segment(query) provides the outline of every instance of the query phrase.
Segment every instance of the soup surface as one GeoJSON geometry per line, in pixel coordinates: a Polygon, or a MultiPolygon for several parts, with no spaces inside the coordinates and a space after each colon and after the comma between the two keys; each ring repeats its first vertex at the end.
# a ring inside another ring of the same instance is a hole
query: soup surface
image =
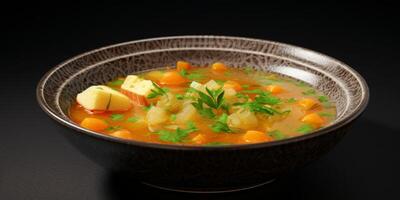
{"type": "Polygon", "coordinates": [[[223,145],[267,142],[285,139],[311,133],[315,130],[328,125],[335,119],[336,111],[334,103],[330,101],[328,97],[306,84],[292,79],[274,74],[256,71],[250,67],[232,68],[218,62],[206,67],[196,67],[184,61],[178,61],[176,66],[141,73],[118,78],[103,85],[92,86],[77,95],[77,100],[70,109],[70,118],[82,127],[87,129],[120,138],[145,142],[188,145],[223,145]]]}

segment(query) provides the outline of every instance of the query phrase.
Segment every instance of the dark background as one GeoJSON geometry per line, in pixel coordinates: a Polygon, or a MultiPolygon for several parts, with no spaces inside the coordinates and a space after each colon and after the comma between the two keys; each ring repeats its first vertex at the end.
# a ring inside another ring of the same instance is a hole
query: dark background
{"type": "Polygon", "coordinates": [[[1,42],[0,87],[1,91],[0,110],[0,199],[121,199],[125,197],[138,198],[142,195],[161,198],[173,197],[185,199],[189,198],[200,199],[253,198],[260,196],[264,198],[319,199],[399,199],[400,159],[399,86],[398,63],[399,55],[398,20],[398,11],[393,3],[383,1],[372,3],[336,3],[332,2],[306,3],[301,2],[265,3],[222,1],[218,2],[190,1],[161,3],[149,1],[145,3],[126,4],[118,3],[94,3],[90,4],[62,3],[29,5],[17,2],[9,6],[2,6],[1,19],[1,42]],[[337,147],[318,161],[269,185],[243,192],[215,195],[193,195],[165,192],[149,188],[133,182],[121,175],[106,171],[81,155],[57,132],[57,128],[38,106],[35,97],[35,87],[41,76],[53,66],[70,57],[98,47],[126,41],[152,37],[189,34],[205,34],[243,36],[280,41],[316,50],[341,60],[353,67],[365,77],[370,87],[371,97],[368,108],[349,133],[337,147]]]}

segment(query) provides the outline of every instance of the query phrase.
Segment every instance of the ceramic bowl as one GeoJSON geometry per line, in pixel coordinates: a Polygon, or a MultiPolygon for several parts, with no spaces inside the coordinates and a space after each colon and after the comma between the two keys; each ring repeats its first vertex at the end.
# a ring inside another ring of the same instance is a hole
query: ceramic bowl
{"type": "Polygon", "coordinates": [[[42,109],[61,126],[61,130],[69,141],[86,156],[102,166],[112,170],[123,172],[139,181],[158,187],[183,191],[204,192],[227,191],[249,188],[266,183],[317,159],[331,149],[341,140],[354,120],[360,115],[367,105],[369,95],[367,84],[357,72],[345,64],[328,56],[303,48],[271,41],[245,38],[220,36],[176,36],[133,41],[100,48],[77,56],[63,62],[52,69],[41,79],[37,87],[37,99],[42,109]],[[273,72],[309,83],[336,102],[338,116],[332,125],[303,136],[274,142],[216,147],[186,146],[157,144],[125,140],[83,129],[69,119],[67,111],[78,93],[91,85],[104,83],[117,77],[174,64],[178,60],[185,60],[202,67],[218,60],[234,67],[251,66],[257,70],[273,72]]]}

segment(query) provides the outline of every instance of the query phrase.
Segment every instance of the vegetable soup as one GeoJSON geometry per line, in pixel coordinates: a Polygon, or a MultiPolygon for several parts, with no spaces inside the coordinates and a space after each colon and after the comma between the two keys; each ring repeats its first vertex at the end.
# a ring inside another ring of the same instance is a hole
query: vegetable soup
{"type": "Polygon", "coordinates": [[[232,68],[218,61],[210,66],[202,67],[192,66],[189,62],[178,61],[175,66],[145,72],[125,77],[120,77],[103,85],[91,86],[77,95],[77,100],[70,109],[70,118],[82,127],[87,129],[120,138],[145,142],[188,145],[202,145],[206,146],[255,143],[275,141],[307,134],[330,124],[336,118],[336,111],[335,104],[325,95],[305,83],[275,74],[258,71],[250,67],[232,68]]]}

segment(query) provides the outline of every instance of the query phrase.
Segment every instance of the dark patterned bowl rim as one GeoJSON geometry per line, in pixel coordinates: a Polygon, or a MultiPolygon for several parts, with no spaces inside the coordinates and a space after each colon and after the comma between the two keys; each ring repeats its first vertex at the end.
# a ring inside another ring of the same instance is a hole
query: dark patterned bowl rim
{"type": "Polygon", "coordinates": [[[100,139],[104,139],[113,142],[145,147],[152,148],[178,150],[189,150],[193,151],[200,150],[230,150],[249,149],[262,148],[298,142],[306,140],[326,134],[336,130],[348,124],[360,116],[368,105],[369,99],[369,88],[364,78],[359,73],[349,66],[342,62],[336,59],[321,53],[305,48],[280,42],[273,41],[262,39],[258,39],[243,37],[215,35],[186,35],[182,36],[173,36],[149,38],[119,43],[102,47],[89,51],[80,54],[70,58],[50,69],[40,80],[36,88],[36,96],[38,103],[44,112],[59,123],[78,132],[100,139]],[[192,38],[203,38],[205,37],[244,40],[251,41],[275,44],[283,47],[294,48],[304,51],[312,52],[316,54],[327,58],[339,64],[344,68],[352,73],[359,81],[362,87],[363,95],[360,103],[354,111],[346,116],[345,118],[326,127],[315,131],[309,134],[304,135],[282,140],[270,142],[249,144],[238,144],[218,146],[188,146],[172,144],[163,144],[126,140],[87,130],[71,122],[67,121],[51,110],[43,94],[43,89],[47,80],[53,73],[66,64],[72,61],[87,55],[92,54],[105,49],[120,46],[142,42],[160,40],[192,38]]]}

